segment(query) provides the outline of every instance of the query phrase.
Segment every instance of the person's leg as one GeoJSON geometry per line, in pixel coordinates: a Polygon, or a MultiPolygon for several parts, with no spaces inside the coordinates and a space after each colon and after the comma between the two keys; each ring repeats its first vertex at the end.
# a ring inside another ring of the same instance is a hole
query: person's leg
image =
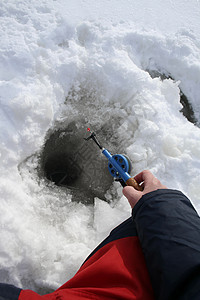
{"type": "Polygon", "coordinates": [[[88,257],[74,277],[56,291],[58,295],[62,295],[63,299],[67,299],[68,291],[74,292],[75,298],[70,299],[78,299],[78,295],[82,300],[83,298],[104,300],[107,299],[121,299],[125,300],[132,299],[149,300],[154,299],[152,289],[142,251],[139,242],[135,225],[131,218],[129,218],[113,230],[110,234],[88,257]]]}
{"type": "Polygon", "coordinates": [[[152,290],[142,251],[139,242],[135,225],[131,217],[111,231],[110,235],[90,254],[74,277],[54,292],[47,295],[41,296],[30,290],[22,290],[19,296],[19,300],[33,300],[46,299],[53,300],[68,299],[72,300],[85,299],[97,299],[101,300],[114,299],[131,300],[135,299],[139,300],[154,299],[152,290]]]}
{"type": "Polygon", "coordinates": [[[100,249],[107,244],[111,242],[125,237],[136,236],[137,236],[137,233],[135,225],[133,222],[131,217],[130,217],[115,228],[114,228],[106,239],[101,242],[87,258],[83,264],[93,255],[100,249]]]}

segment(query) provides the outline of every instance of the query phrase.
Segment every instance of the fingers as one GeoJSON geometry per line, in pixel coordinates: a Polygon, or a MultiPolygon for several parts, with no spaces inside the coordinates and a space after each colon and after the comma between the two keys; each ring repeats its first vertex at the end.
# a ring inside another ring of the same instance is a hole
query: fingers
{"type": "Polygon", "coordinates": [[[123,193],[128,200],[132,208],[133,208],[142,196],[150,192],[154,191],[158,189],[166,189],[167,187],[161,184],[161,183],[150,171],[146,170],[143,171],[135,176],[134,178],[140,185],[141,183],[144,188],[143,192],[135,190],[133,187],[129,186],[124,187],[123,192],[123,193]]]}
{"type": "Polygon", "coordinates": [[[162,185],[160,181],[148,170],[144,170],[133,178],[139,183],[144,183],[142,184],[144,188],[144,193],[145,193],[158,189],[163,189],[167,187],[163,185],[162,185]]]}
{"type": "Polygon", "coordinates": [[[154,178],[155,178],[152,173],[148,170],[145,170],[141,172],[134,177],[135,180],[139,183],[143,182],[148,183],[154,178]]]}
{"type": "Polygon", "coordinates": [[[142,197],[143,193],[143,192],[138,191],[134,189],[134,188],[130,186],[127,186],[123,188],[123,193],[124,195],[128,200],[131,206],[132,209],[139,200],[142,197]]]}

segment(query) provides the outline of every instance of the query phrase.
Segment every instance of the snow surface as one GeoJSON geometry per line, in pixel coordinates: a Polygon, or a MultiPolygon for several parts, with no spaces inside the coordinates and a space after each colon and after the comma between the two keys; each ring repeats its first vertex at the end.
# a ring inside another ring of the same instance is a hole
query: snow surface
{"type": "Polygon", "coordinates": [[[64,1],[42,0],[28,1],[2,0],[0,6],[0,34],[1,38],[0,51],[0,156],[1,160],[0,185],[0,281],[14,284],[23,288],[31,288],[41,293],[48,292],[56,288],[73,276],[90,251],[105,237],[113,227],[130,216],[130,208],[126,200],[122,195],[121,187],[116,183],[112,186],[117,192],[116,199],[112,199],[110,204],[96,198],[94,206],[71,201],[71,196],[58,187],[49,187],[37,174],[38,161],[36,153],[40,152],[44,144],[47,131],[63,122],[84,117],[93,128],[108,127],[110,121],[115,129],[116,140],[132,160],[134,174],[148,168],[166,185],[170,188],[180,189],[190,197],[198,212],[200,212],[200,129],[188,121],[181,113],[180,90],[187,96],[193,108],[196,118],[200,123],[200,38],[199,34],[200,22],[200,5],[198,0],[188,1],[181,0],[173,1],[118,1],[114,0],[94,1],[88,0],[64,1]],[[157,71],[174,79],[151,78],[149,71],[157,71]]]}

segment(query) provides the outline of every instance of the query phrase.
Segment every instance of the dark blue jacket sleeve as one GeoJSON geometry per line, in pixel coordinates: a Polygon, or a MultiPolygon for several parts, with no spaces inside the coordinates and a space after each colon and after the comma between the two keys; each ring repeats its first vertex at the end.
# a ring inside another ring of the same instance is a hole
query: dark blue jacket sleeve
{"type": "Polygon", "coordinates": [[[0,283],[0,300],[17,300],[21,291],[21,289],[9,284],[0,283]]]}
{"type": "Polygon", "coordinates": [[[188,198],[179,191],[164,189],[149,193],[143,196],[133,209],[133,218],[136,224],[139,238],[145,258],[156,299],[163,300],[181,299],[182,300],[200,300],[200,218],[188,198]]]}

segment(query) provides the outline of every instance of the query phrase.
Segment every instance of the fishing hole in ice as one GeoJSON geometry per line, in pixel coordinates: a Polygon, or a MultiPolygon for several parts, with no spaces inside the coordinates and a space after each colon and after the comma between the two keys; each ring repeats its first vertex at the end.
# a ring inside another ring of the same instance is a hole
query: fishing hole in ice
{"type": "Polygon", "coordinates": [[[40,176],[42,176],[56,185],[63,189],[67,189],[72,195],[72,201],[82,202],[86,204],[93,204],[95,196],[103,200],[106,200],[105,194],[111,186],[113,181],[108,171],[107,162],[104,157],[100,154],[99,150],[95,144],[88,142],[88,143],[82,139],[87,135],[86,126],[74,121],[65,126],[61,126],[60,128],[55,128],[48,133],[43,149],[40,155],[40,176]]]}

